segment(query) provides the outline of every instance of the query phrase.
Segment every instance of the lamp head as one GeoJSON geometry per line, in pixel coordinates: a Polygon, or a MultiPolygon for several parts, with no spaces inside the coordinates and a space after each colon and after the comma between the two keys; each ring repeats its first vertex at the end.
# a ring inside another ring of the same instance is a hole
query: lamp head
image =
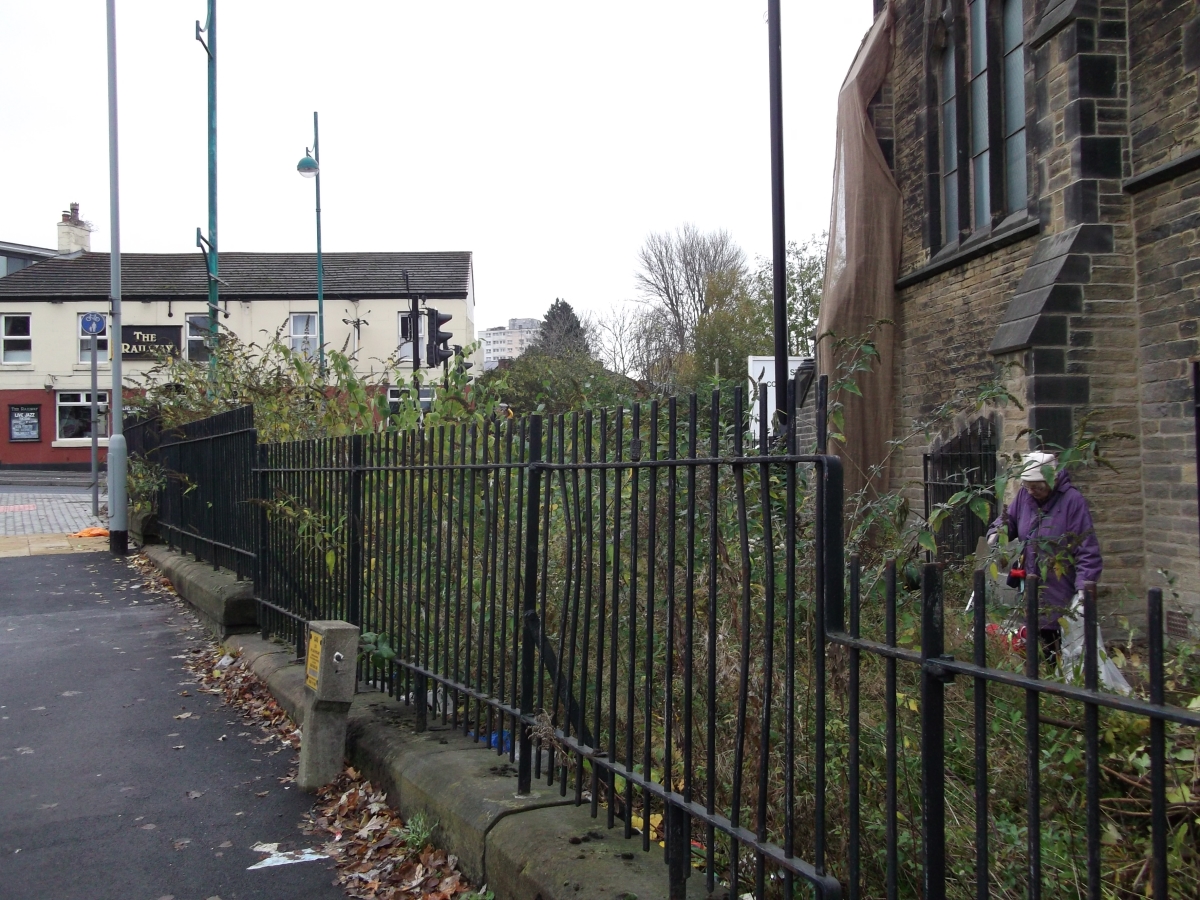
{"type": "Polygon", "coordinates": [[[319,172],[319,168],[317,162],[306,151],[306,155],[301,159],[297,165],[297,170],[304,178],[314,178],[319,172]]]}

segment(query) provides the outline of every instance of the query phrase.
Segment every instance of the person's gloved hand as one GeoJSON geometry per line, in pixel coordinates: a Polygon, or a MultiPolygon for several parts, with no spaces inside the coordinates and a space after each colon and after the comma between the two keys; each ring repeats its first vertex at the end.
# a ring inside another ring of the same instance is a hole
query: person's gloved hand
{"type": "Polygon", "coordinates": [[[999,541],[999,532],[993,532],[987,536],[987,540],[988,546],[993,548],[997,546],[999,541]]]}
{"type": "Polygon", "coordinates": [[[1077,615],[1082,613],[1084,606],[1084,590],[1079,590],[1074,595],[1071,602],[1070,609],[1072,615],[1077,615]]]}

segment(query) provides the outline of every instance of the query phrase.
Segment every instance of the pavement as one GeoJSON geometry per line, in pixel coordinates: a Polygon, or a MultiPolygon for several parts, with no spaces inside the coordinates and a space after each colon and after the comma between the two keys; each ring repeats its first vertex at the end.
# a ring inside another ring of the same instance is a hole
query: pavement
{"type": "MultiPolygon", "coordinates": [[[[92,526],[106,526],[107,496],[100,496],[101,517],[92,517],[92,501],[90,491],[76,487],[50,486],[27,486],[19,488],[0,486],[0,557],[16,555],[29,555],[35,552],[67,552],[82,548],[66,543],[64,536],[92,526]],[[55,535],[63,539],[56,542],[44,540],[31,542],[31,538],[55,535]],[[13,541],[9,538],[25,539],[13,541]],[[26,552],[19,552],[23,546],[26,552]]],[[[93,543],[107,543],[93,539],[93,543]]]]}
{"type": "Polygon", "coordinates": [[[312,844],[297,828],[312,799],[285,781],[293,756],[287,749],[270,755],[274,744],[254,744],[263,734],[213,695],[199,694],[181,659],[208,637],[180,601],[148,593],[130,564],[102,553],[64,553],[0,559],[0,802],[0,894],[7,900],[236,900],[290,898],[340,900],[346,896],[333,883],[332,863],[324,859],[251,870],[266,855],[250,849],[260,843],[279,843],[279,850],[306,849],[312,844]]]}

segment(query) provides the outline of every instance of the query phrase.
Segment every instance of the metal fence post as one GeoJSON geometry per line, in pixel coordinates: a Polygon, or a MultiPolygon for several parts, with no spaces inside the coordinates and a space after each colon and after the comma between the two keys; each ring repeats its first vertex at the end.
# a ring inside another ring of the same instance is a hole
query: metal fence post
{"type": "Polygon", "coordinates": [[[937,564],[926,564],[923,569],[922,592],[921,653],[922,659],[920,712],[921,720],[922,794],[922,838],[924,849],[924,883],[923,900],[945,900],[944,717],[944,689],[946,674],[938,663],[944,652],[944,630],[941,574],[937,564]]]}
{"type": "Polygon", "coordinates": [[[666,839],[668,858],[669,900],[687,900],[687,880],[690,874],[691,851],[690,840],[691,825],[690,816],[681,808],[670,802],[666,806],[666,839]]]}
{"type": "MultiPolygon", "coordinates": [[[[255,481],[257,506],[256,562],[254,580],[254,595],[260,600],[270,600],[270,594],[267,584],[269,533],[269,526],[267,512],[267,504],[269,497],[268,449],[266,444],[257,445],[257,455],[258,473],[255,481]]],[[[258,612],[261,635],[264,640],[269,639],[271,631],[269,621],[270,614],[268,608],[259,603],[258,612]]]]}
{"type": "Polygon", "coordinates": [[[349,582],[346,613],[347,621],[362,627],[361,602],[363,574],[362,570],[363,512],[363,491],[364,435],[356,434],[351,437],[350,448],[349,522],[347,578],[349,582]]]}
{"type": "MultiPolygon", "coordinates": [[[[529,424],[528,479],[525,520],[523,599],[521,654],[520,712],[523,719],[531,715],[534,695],[535,650],[540,630],[536,607],[537,597],[537,576],[539,549],[539,510],[542,448],[542,421],[540,416],[532,416],[529,424]]],[[[531,791],[532,773],[532,726],[525,720],[519,723],[518,794],[527,794],[531,791]]]]}

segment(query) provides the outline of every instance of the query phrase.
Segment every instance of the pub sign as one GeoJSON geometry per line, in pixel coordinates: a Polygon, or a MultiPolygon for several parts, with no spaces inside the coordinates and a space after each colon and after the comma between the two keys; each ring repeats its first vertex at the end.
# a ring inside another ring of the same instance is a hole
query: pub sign
{"type": "Polygon", "coordinates": [[[122,345],[121,349],[122,359],[129,360],[153,360],[164,350],[176,356],[181,352],[181,325],[158,326],[123,325],[121,335],[122,345]]]}
{"type": "Polygon", "coordinates": [[[40,405],[14,405],[9,405],[10,442],[33,442],[40,441],[40,405]]]}

